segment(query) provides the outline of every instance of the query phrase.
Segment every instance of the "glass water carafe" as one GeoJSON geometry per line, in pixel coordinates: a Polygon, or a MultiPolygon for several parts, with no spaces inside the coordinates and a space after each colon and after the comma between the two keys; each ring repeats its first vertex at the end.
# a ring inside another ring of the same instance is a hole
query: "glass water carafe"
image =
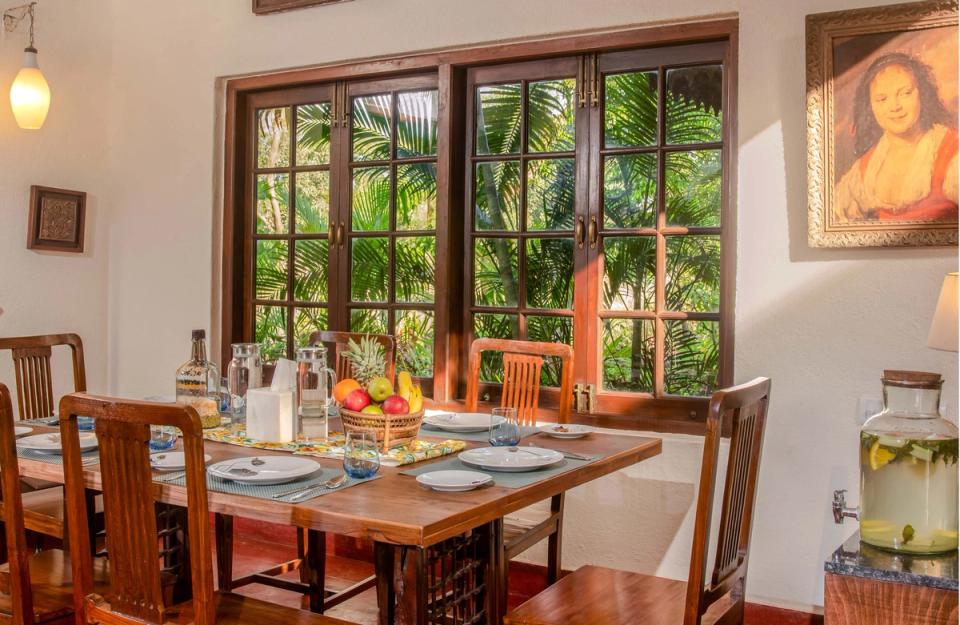
{"type": "Polygon", "coordinates": [[[327,427],[327,413],[332,391],[337,381],[335,372],[327,366],[327,350],[322,345],[298,348],[296,353],[297,363],[297,438],[326,438],[328,434],[327,427]]]}
{"type": "Polygon", "coordinates": [[[232,345],[233,357],[227,368],[228,389],[230,400],[231,424],[240,427],[245,426],[246,404],[246,395],[248,390],[262,387],[262,364],[259,345],[255,343],[239,343],[232,345]]]}
{"type": "Polygon", "coordinates": [[[883,378],[884,410],[869,419],[862,427],[860,456],[861,464],[860,527],[861,540],[871,545],[901,552],[929,554],[956,550],[958,545],[958,428],[939,414],[941,376],[934,373],[887,370],[883,378]]]}

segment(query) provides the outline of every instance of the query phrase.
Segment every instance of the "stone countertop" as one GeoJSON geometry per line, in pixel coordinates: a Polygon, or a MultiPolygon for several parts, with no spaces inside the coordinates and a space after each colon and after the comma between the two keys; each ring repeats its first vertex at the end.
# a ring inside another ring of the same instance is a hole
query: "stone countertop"
{"type": "Polygon", "coordinates": [[[938,556],[926,556],[897,553],[880,549],[860,542],[859,533],[855,533],[831,555],[824,565],[825,571],[829,573],[950,590],[958,591],[958,555],[956,551],[949,554],[938,556]]]}

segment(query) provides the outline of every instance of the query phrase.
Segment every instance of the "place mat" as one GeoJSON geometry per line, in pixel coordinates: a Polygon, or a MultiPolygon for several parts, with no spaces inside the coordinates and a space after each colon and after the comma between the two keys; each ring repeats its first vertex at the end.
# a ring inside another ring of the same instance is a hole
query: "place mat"
{"type": "Polygon", "coordinates": [[[581,467],[603,457],[599,455],[592,460],[587,461],[568,458],[554,466],[534,471],[517,473],[490,471],[479,469],[464,463],[457,457],[449,458],[425,465],[400,471],[403,475],[416,476],[427,472],[445,470],[467,470],[480,472],[493,477],[493,485],[509,488],[521,488],[581,467]]]}
{"type": "MultiPolygon", "coordinates": [[[[204,439],[252,448],[285,451],[295,454],[337,459],[343,459],[346,439],[341,432],[332,432],[327,439],[281,443],[260,441],[238,434],[230,426],[204,430],[204,439]]],[[[461,440],[446,440],[439,442],[417,440],[409,444],[392,449],[380,455],[382,465],[392,467],[406,465],[463,451],[467,445],[461,440]]]]}
{"type": "MultiPolygon", "coordinates": [[[[478,432],[452,432],[440,429],[424,422],[421,428],[421,434],[443,436],[453,440],[459,440],[489,443],[489,432],[486,430],[478,432]]],[[[537,427],[525,426],[521,426],[521,439],[522,439],[540,432],[537,427]]]]}
{"type": "MultiPolygon", "coordinates": [[[[18,458],[35,460],[51,464],[63,465],[63,456],[59,454],[45,453],[30,449],[22,448],[17,445],[16,449],[18,458]]],[[[99,454],[97,449],[85,452],[84,451],[81,455],[83,465],[95,464],[99,462],[99,454]]]]}
{"type": "MultiPolygon", "coordinates": [[[[206,475],[207,487],[209,491],[248,496],[261,499],[291,503],[291,499],[296,493],[274,499],[273,495],[300,487],[319,485],[335,476],[333,471],[324,469],[314,477],[304,480],[274,485],[261,485],[242,483],[218,478],[208,474],[206,475]]],[[[324,495],[344,490],[353,486],[380,478],[382,476],[378,474],[366,479],[359,479],[348,477],[345,483],[336,489],[320,489],[305,497],[297,499],[295,503],[302,503],[324,495]]],[[[185,486],[186,481],[184,472],[171,472],[173,473],[155,475],[153,481],[180,486],[185,486]]]]}

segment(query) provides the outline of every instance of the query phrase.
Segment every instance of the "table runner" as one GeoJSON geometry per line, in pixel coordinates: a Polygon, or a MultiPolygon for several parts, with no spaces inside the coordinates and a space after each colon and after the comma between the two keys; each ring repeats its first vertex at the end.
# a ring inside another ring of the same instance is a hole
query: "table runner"
{"type": "MultiPolygon", "coordinates": [[[[259,441],[234,432],[229,426],[204,430],[204,438],[219,442],[253,448],[285,451],[295,454],[338,459],[342,459],[344,454],[345,436],[339,432],[332,432],[327,439],[282,443],[259,441]]],[[[380,454],[382,466],[402,466],[463,451],[466,447],[465,442],[458,440],[446,440],[439,442],[417,440],[410,444],[395,448],[380,454]]]]}
{"type": "MultiPolygon", "coordinates": [[[[273,495],[309,485],[319,485],[336,475],[337,471],[325,468],[314,477],[304,480],[274,485],[259,485],[223,480],[207,474],[206,478],[208,490],[222,493],[243,495],[256,498],[291,503],[291,499],[298,493],[293,493],[283,497],[274,498],[273,495]]],[[[343,485],[335,489],[321,489],[313,492],[307,496],[297,499],[295,503],[301,503],[366,482],[381,478],[380,474],[369,478],[359,479],[348,477],[343,485]]],[[[155,475],[153,481],[180,486],[185,486],[185,475],[183,471],[155,475]]]]}
{"type": "Polygon", "coordinates": [[[478,471],[494,478],[494,485],[509,488],[518,488],[530,485],[554,476],[573,470],[602,458],[605,455],[597,455],[589,461],[566,458],[560,463],[551,467],[528,472],[514,473],[483,470],[463,463],[458,457],[448,458],[425,465],[400,471],[402,475],[414,476],[433,471],[448,470],[463,470],[478,471]]]}

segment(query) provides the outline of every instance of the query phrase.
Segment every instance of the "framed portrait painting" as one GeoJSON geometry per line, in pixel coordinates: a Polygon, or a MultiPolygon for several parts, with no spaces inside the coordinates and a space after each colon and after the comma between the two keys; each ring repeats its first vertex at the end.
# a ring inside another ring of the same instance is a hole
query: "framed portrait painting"
{"type": "Polygon", "coordinates": [[[806,19],[807,83],[808,241],[812,247],[844,247],[957,245],[958,218],[958,127],[958,1],[930,1],[810,15],[806,19]]]}

